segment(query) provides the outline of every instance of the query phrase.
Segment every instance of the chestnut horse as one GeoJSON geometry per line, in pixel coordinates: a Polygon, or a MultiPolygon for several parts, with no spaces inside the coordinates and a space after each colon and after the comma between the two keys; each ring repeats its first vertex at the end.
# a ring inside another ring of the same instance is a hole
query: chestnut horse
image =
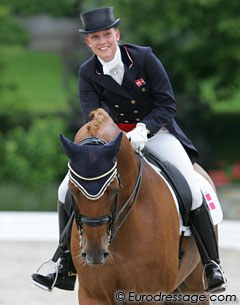
{"type": "MultiPolygon", "coordinates": [[[[160,305],[160,294],[178,294],[187,295],[200,294],[204,295],[202,280],[202,266],[196,245],[193,237],[184,237],[183,245],[184,255],[179,264],[178,256],[179,252],[179,218],[172,194],[165,182],[144,159],[140,157],[134,152],[128,139],[121,131],[106,112],[101,108],[91,113],[93,119],[78,130],[73,143],[78,143],[86,139],[102,139],[106,142],[98,145],[105,146],[117,146],[114,153],[116,157],[116,175],[103,192],[100,197],[93,200],[84,194],[75,183],[69,180],[69,188],[74,201],[76,216],[72,227],[71,244],[72,257],[78,274],[79,290],[79,305],[96,305],[131,304],[156,304],[156,300],[160,305]]],[[[198,170],[205,176],[207,175],[198,165],[198,170]]],[[[206,301],[200,304],[210,304],[206,301]]],[[[101,165],[96,163],[95,168],[101,165]]]]}

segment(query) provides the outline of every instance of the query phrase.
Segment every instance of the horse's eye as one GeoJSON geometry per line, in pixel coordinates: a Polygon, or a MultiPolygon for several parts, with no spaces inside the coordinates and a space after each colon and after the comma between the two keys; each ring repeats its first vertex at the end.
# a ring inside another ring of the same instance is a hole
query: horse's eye
{"type": "Polygon", "coordinates": [[[113,196],[116,195],[117,191],[118,191],[117,187],[115,187],[107,190],[108,194],[113,196]]]}

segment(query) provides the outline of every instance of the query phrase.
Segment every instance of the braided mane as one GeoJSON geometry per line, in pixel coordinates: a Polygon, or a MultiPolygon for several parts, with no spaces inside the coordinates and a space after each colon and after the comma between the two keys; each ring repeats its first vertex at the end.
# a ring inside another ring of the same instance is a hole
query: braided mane
{"type": "Polygon", "coordinates": [[[90,113],[89,116],[91,120],[80,128],[75,136],[75,140],[74,138],[75,143],[79,143],[80,141],[86,137],[93,136],[99,137],[103,139],[108,142],[109,141],[113,140],[119,132],[119,130],[117,126],[105,110],[101,108],[98,108],[90,113]]]}
{"type": "Polygon", "coordinates": [[[111,119],[107,112],[103,109],[102,108],[98,108],[90,113],[90,118],[93,119],[89,122],[88,129],[92,135],[96,135],[97,132],[101,125],[101,124],[109,122],[111,119]]]}
{"type": "Polygon", "coordinates": [[[105,120],[109,118],[109,117],[108,113],[104,110],[101,108],[99,108],[95,110],[90,113],[90,118],[92,119],[91,126],[92,124],[92,128],[94,128],[98,129],[100,124],[102,124],[102,122],[107,121],[105,120]]]}

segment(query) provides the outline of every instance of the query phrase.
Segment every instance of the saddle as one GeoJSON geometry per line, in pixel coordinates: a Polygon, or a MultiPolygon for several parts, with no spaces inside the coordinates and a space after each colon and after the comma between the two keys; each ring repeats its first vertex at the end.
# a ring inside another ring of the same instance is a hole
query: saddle
{"type": "Polygon", "coordinates": [[[189,214],[191,210],[192,202],[192,196],[190,188],[186,180],[182,174],[174,165],[169,162],[165,161],[161,161],[155,156],[150,152],[147,150],[144,151],[144,156],[148,162],[149,162],[161,170],[161,174],[166,180],[173,190],[176,196],[178,202],[179,208],[180,213],[182,217],[183,224],[186,228],[188,226],[189,214]]]}

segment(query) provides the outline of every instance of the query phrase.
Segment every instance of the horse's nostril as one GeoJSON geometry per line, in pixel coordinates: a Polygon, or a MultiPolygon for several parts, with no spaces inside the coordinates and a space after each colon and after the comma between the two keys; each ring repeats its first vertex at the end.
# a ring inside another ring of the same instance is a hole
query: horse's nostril
{"type": "Polygon", "coordinates": [[[104,264],[110,254],[108,251],[104,251],[100,253],[89,253],[86,251],[81,253],[82,258],[89,264],[104,264]]]}
{"type": "Polygon", "coordinates": [[[109,252],[104,252],[103,257],[104,255],[104,259],[107,259],[108,255],[109,257],[109,252]]]}

